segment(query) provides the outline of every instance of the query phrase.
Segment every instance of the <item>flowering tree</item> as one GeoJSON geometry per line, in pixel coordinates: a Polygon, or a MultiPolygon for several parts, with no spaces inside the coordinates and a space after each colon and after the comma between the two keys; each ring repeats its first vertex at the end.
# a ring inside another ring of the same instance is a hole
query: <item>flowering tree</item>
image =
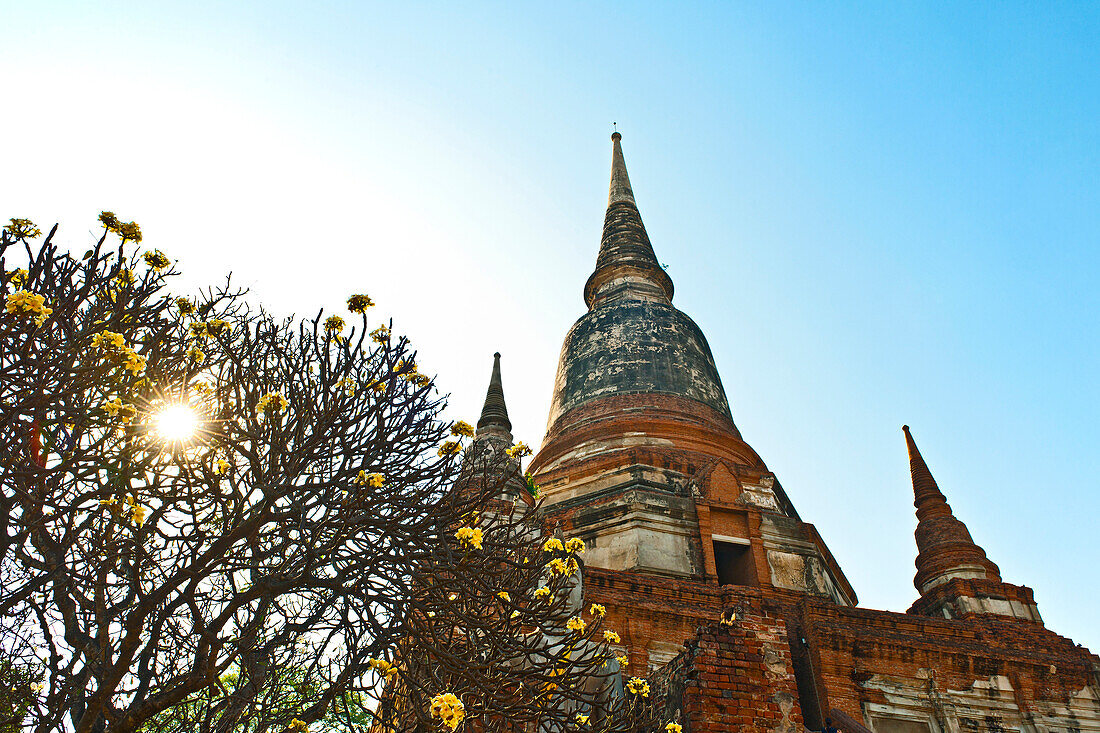
{"type": "MultiPolygon", "coordinates": [[[[500,496],[517,471],[516,451],[462,450],[471,426],[443,423],[432,380],[418,372],[409,342],[383,325],[368,326],[369,297],[353,294],[346,303],[358,325],[324,313],[303,321],[274,319],[229,283],[188,299],[169,292],[175,266],[162,252],[140,251],[141,229],[104,211],[102,236],[82,258],[68,254],[27,220],[11,220],[0,240],[0,282],[5,300],[0,325],[0,642],[12,668],[34,679],[21,724],[35,731],[307,731],[310,725],[358,730],[363,722],[392,729],[432,726],[451,731],[475,717],[485,729],[587,729],[602,682],[618,675],[611,646],[618,639],[595,618],[562,617],[584,543],[544,542],[536,511],[518,511],[500,496]]],[[[651,725],[640,713],[650,693],[641,680],[628,682],[626,697],[598,707],[600,726],[610,730],[651,725]]]]}

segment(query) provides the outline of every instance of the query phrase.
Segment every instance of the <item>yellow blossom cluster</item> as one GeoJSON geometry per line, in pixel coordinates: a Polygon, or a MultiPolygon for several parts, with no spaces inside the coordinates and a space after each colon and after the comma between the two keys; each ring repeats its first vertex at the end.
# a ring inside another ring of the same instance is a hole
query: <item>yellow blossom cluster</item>
{"type": "Polygon", "coordinates": [[[377,380],[370,383],[369,388],[374,392],[380,394],[384,394],[387,390],[387,386],[385,382],[377,380]]]}
{"type": "Polygon", "coordinates": [[[189,330],[192,337],[197,341],[203,341],[208,338],[211,334],[206,323],[201,321],[197,321],[189,324],[189,330]]]}
{"type": "Polygon", "coordinates": [[[27,270],[20,268],[11,272],[10,281],[13,286],[20,288],[25,286],[29,279],[29,274],[27,270]]]}
{"type": "Polygon", "coordinates": [[[586,725],[591,717],[585,714],[577,713],[575,717],[577,723],[581,725],[586,725]]]}
{"type": "Polygon", "coordinates": [[[621,640],[619,635],[615,632],[611,630],[605,630],[603,633],[603,637],[606,642],[614,644],[618,644],[621,640]]]}
{"type": "Polygon", "coordinates": [[[119,234],[123,240],[131,240],[139,243],[142,239],[140,228],[135,222],[121,222],[113,212],[105,211],[100,214],[99,219],[107,230],[119,234]]]}
{"type": "Polygon", "coordinates": [[[131,497],[127,495],[126,502],[130,511],[130,519],[139,527],[143,525],[147,511],[147,509],[139,504],[131,497]]]}
{"type": "Polygon", "coordinates": [[[41,235],[40,229],[35,226],[31,220],[19,218],[11,218],[9,224],[5,225],[4,230],[16,238],[35,238],[41,235]]]}
{"type": "Polygon", "coordinates": [[[606,612],[606,607],[601,604],[593,603],[590,608],[590,612],[593,616],[600,617],[605,616],[606,612]]]}
{"type": "Polygon", "coordinates": [[[308,723],[297,718],[293,718],[288,726],[289,730],[295,731],[299,731],[299,733],[308,733],[308,723]]]}
{"type": "Polygon", "coordinates": [[[544,600],[550,597],[551,593],[550,589],[544,586],[538,588],[534,593],[534,597],[540,599],[544,600]]]}
{"type": "Polygon", "coordinates": [[[227,460],[219,458],[214,463],[214,473],[218,475],[223,475],[227,472],[230,467],[230,464],[227,460]]]}
{"type": "Polygon", "coordinates": [[[451,426],[451,434],[462,437],[474,437],[475,431],[472,425],[464,421],[459,420],[451,426]]]}
{"type": "Polygon", "coordinates": [[[133,271],[127,268],[121,268],[114,279],[118,283],[120,287],[126,287],[131,286],[135,283],[136,279],[133,271]]]}
{"type": "Polygon", "coordinates": [[[382,675],[388,676],[396,673],[396,668],[389,662],[383,659],[377,658],[371,658],[368,662],[368,666],[382,675]]]}
{"type": "Polygon", "coordinates": [[[232,325],[227,321],[220,319],[212,319],[206,323],[207,332],[212,335],[228,334],[232,329],[232,325]]]}
{"type": "Polygon", "coordinates": [[[530,455],[532,451],[528,445],[521,441],[519,441],[504,452],[510,457],[517,460],[530,455]]]}
{"type": "Polygon", "coordinates": [[[372,331],[371,331],[370,336],[373,341],[380,344],[385,344],[390,336],[390,329],[385,326],[380,326],[372,331]]]}
{"type": "Polygon", "coordinates": [[[552,576],[570,577],[579,570],[579,566],[576,560],[570,559],[568,562],[561,558],[556,558],[547,563],[546,568],[552,576]]]}
{"type": "Polygon", "coordinates": [[[106,330],[104,330],[92,337],[91,344],[92,348],[104,351],[120,360],[124,369],[136,376],[145,370],[147,363],[147,359],[125,344],[125,338],[122,334],[106,330]]]}
{"type": "Polygon", "coordinates": [[[176,308],[179,313],[184,316],[188,316],[194,314],[196,309],[194,303],[185,297],[177,297],[174,302],[176,308]]]}
{"type": "Polygon", "coordinates": [[[204,352],[196,346],[191,346],[186,353],[187,356],[193,363],[200,364],[204,362],[206,357],[204,352]]]}
{"type": "Polygon", "coordinates": [[[570,538],[565,542],[564,547],[565,551],[574,554],[584,554],[587,549],[583,540],[579,538],[570,538]]]}
{"type": "Polygon", "coordinates": [[[431,700],[431,716],[440,720],[444,726],[453,731],[460,725],[465,716],[464,704],[455,694],[447,692],[436,695],[431,700]]]}
{"type": "Polygon", "coordinates": [[[375,305],[373,301],[368,295],[362,294],[354,294],[347,299],[347,306],[349,311],[355,313],[362,314],[370,307],[375,305]]]}
{"type": "Polygon", "coordinates": [[[482,549],[483,535],[482,528],[462,527],[455,532],[455,536],[462,545],[476,549],[482,549]]]}
{"type": "Polygon", "coordinates": [[[644,697],[648,697],[650,690],[648,682],[642,678],[632,677],[627,683],[627,688],[630,693],[644,697]]]}
{"type": "Polygon", "coordinates": [[[564,546],[561,540],[552,536],[542,545],[543,552],[564,551],[564,546]]]}
{"type": "Polygon", "coordinates": [[[629,658],[625,655],[620,655],[616,657],[616,659],[622,669],[626,669],[629,665],[629,658]]]}
{"type": "Polygon", "coordinates": [[[336,385],[339,388],[343,388],[348,395],[354,395],[357,389],[357,382],[351,377],[345,377],[337,382],[336,385]]]}
{"type": "Polygon", "coordinates": [[[441,457],[446,457],[455,455],[461,451],[461,444],[457,441],[449,440],[443,442],[440,446],[437,454],[441,457]]]}
{"type": "Polygon", "coordinates": [[[332,315],[325,319],[324,326],[327,333],[339,333],[345,328],[345,322],[343,318],[337,315],[332,315]]]}
{"type": "Polygon", "coordinates": [[[576,616],[569,619],[566,624],[566,628],[571,631],[578,633],[582,633],[585,631],[587,624],[580,616],[576,616]]]}
{"type": "Polygon", "coordinates": [[[669,722],[664,729],[667,733],[682,733],[682,727],[680,724],[673,722],[669,722]]]}
{"type": "Polygon", "coordinates": [[[143,258],[146,264],[155,270],[161,270],[169,267],[171,263],[168,257],[157,248],[152,251],[148,251],[143,254],[143,258]]]}
{"type": "Polygon", "coordinates": [[[128,422],[136,416],[136,409],[133,405],[123,404],[120,398],[116,397],[102,404],[101,409],[106,412],[112,417],[121,417],[124,422],[128,422]]]}
{"type": "Polygon", "coordinates": [[[257,413],[265,414],[268,413],[276,413],[286,409],[289,403],[285,397],[277,393],[269,392],[261,397],[257,403],[256,407],[257,413]]]}
{"type": "Polygon", "coordinates": [[[499,591],[496,595],[500,598],[506,602],[511,602],[510,594],[506,591],[499,591]]]}
{"type": "Polygon", "coordinates": [[[385,483],[385,476],[381,473],[368,473],[364,470],[360,470],[355,480],[356,485],[367,486],[374,488],[381,488],[385,483]]]}
{"type": "Polygon", "coordinates": [[[45,297],[25,290],[21,290],[6,296],[6,309],[7,313],[22,317],[33,318],[36,325],[41,326],[52,313],[52,309],[45,306],[45,297]]]}

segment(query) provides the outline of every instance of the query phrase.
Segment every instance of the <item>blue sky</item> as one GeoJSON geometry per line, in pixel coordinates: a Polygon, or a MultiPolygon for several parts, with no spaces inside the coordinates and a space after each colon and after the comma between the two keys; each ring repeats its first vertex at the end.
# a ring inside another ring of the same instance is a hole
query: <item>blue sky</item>
{"type": "Polygon", "coordinates": [[[481,4],[40,2],[4,4],[0,69],[6,104],[0,127],[0,216],[62,222],[62,239],[82,249],[100,208],[141,223],[148,242],[181,259],[186,288],[217,281],[228,269],[276,311],[309,313],[363,290],[420,346],[422,367],[437,371],[455,417],[477,417],[495,350],[503,352],[504,387],[518,438],[540,443],[562,336],[583,310],[581,290],[595,260],[606,197],[612,121],[618,121],[638,203],[657,253],[676,283],[676,305],[697,320],[709,338],[739,428],[783,483],[805,520],[816,524],[867,606],[903,611],[913,599],[914,516],[901,424],[908,423],[949,501],[1008,581],[1032,586],[1049,627],[1097,650],[1100,571],[1098,420],[1100,177],[1100,6],[1066,3],[481,4]]]}

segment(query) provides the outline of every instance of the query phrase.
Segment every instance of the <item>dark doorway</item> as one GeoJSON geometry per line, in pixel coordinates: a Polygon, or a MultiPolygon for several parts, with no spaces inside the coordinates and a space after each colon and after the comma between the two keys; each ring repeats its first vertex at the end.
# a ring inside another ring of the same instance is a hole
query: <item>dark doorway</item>
{"type": "Polygon", "coordinates": [[[758,584],[750,545],[719,541],[715,540],[713,544],[718,581],[720,585],[731,585],[754,586],[758,584]]]}

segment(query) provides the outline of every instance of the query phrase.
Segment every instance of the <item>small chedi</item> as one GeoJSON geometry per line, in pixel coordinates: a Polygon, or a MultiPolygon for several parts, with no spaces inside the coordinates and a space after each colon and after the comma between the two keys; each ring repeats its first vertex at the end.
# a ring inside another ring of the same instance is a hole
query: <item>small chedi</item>
{"type": "MultiPolygon", "coordinates": [[[[673,283],[656,257],[640,215],[626,169],[619,132],[614,134],[608,206],[596,265],[582,292],[588,309],[564,337],[544,442],[530,464],[528,485],[514,488],[523,497],[536,485],[547,521],[587,544],[583,602],[579,583],[575,605],[600,603],[619,638],[624,676],[646,676],[666,691],[668,704],[684,732],[840,730],[905,733],[1019,730],[1033,733],[1100,731],[1100,657],[1045,628],[1030,587],[1008,583],[951,508],[905,426],[917,518],[916,600],[905,613],[859,608],[856,593],[813,524],[803,521],[777,478],[738,430],[707,341],[693,320],[672,305],[673,283]]],[[[506,445],[512,441],[497,356],[479,432],[506,445]]],[[[613,686],[602,692],[607,699],[623,693],[613,686]]]]}

